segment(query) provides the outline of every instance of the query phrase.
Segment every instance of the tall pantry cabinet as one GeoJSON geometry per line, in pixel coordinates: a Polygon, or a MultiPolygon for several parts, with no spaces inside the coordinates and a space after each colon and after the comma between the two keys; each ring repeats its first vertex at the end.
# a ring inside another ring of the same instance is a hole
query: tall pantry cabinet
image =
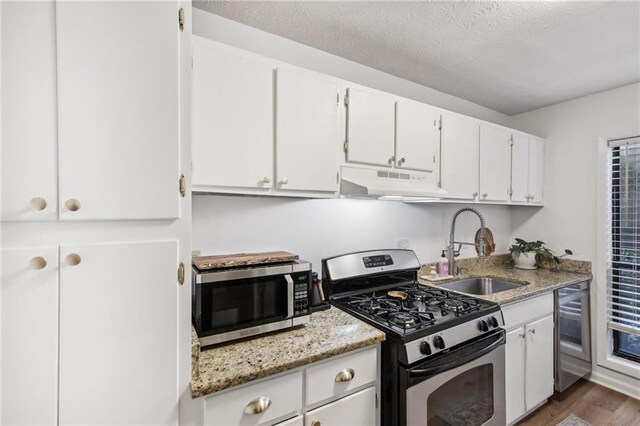
{"type": "Polygon", "coordinates": [[[190,111],[191,5],[185,1],[127,2],[1,2],[2,25],[2,235],[0,305],[0,424],[178,424],[178,399],[188,392],[190,376],[190,285],[180,285],[190,262],[190,111]]]}

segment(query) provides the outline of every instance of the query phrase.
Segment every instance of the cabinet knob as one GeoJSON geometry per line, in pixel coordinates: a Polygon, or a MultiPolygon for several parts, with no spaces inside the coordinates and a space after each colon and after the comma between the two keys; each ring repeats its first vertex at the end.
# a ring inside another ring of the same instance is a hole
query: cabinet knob
{"type": "Polygon", "coordinates": [[[65,207],[70,211],[74,212],[79,210],[80,208],[80,202],[76,199],[70,199],[65,202],[65,207]]]}
{"type": "Polygon", "coordinates": [[[488,193],[483,193],[482,195],[483,199],[486,199],[488,195],[488,193]]]}
{"type": "Polygon", "coordinates": [[[76,253],[72,253],[68,255],[67,255],[65,259],[66,264],[72,266],[76,266],[81,263],[81,256],[76,253]]]}
{"type": "Polygon", "coordinates": [[[311,422],[311,426],[321,426],[321,422],[316,420],[315,420],[311,422]]]}
{"type": "Polygon", "coordinates": [[[402,157],[399,161],[398,165],[401,166],[406,162],[406,161],[404,157],[402,157]]]}
{"type": "Polygon", "coordinates": [[[267,176],[266,175],[263,179],[263,183],[269,184],[270,182],[271,184],[271,178],[267,176]]]}
{"type": "Polygon", "coordinates": [[[29,264],[32,268],[36,270],[40,270],[46,267],[47,265],[47,260],[40,256],[37,256],[32,258],[29,262],[29,264]]]}
{"type": "Polygon", "coordinates": [[[532,195],[531,197],[530,195],[530,200],[534,200],[535,198],[536,197],[532,195]]]}
{"type": "Polygon", "coordinates": [[[271,400],[266,397],[260,397],[253,400],[247,404],[244,410],[244,413],[249,414],[259,414],[265,412],[269,408],[271,404],[271,400]]]}
{"type": "Polygon", "coordinates": [[[523,339],[526,337],[526,334],[522,333],[523,334],[519,334],[519,337],[523,339]]]}
{"type": "Polygon", "coordinates": [[[31,209],[35,211],[39,211],[43,210],[47,207],[47,203],[45,199],[41,197],[35,197],[30,200],[30,205],[31,209]]]}
{"type": "Polygon", "coordinates": [[[286,177],[282,177],[284,178],[281,178],[280,182],[282,185],[286,185],[289,181],[290,180],[286,177]]]}
{"type": "Polygon", "coordinates": [[[474,192],[472,195],[474,199],[475,198],[478,196],[478,192],[474,192]]]}
{"type": "Polygon", "coordinates": [[[351,381],[354,377],[355,375],[355,371],[351,368],[350,368],[339,371],[335,377],[335,381],[338,382],[347,382],[351,381]]]}
{"type": "Polygon", "coordinates": [[[535,329],[529,329],[529,331],[531,334],[535,334],[535,329]]]}
{"type": "Polygon", "coordinates": [[[388,160],[388,164],[390,165],[394,163],[393,162],[395,161],[395,156],[391,156],[388,160]]]}

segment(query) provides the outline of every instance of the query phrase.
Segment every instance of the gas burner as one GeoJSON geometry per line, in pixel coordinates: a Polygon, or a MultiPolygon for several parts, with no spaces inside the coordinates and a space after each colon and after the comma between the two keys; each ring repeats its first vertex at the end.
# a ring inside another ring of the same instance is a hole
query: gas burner
{"type": "Polygon", "coordinates": [[[354,306],[361,310],[373,315],[378,315],[386,313],[390,311],[396,311],[400,309],[400,302],[393,299],[390,299],[385,295],[376,296],[375,293],[370,296],[366,295],[361,295],[350,297],[349,304],[354,306]]]}
{"type": "Polygon", "coordinates": [[[406,312],[393,312],[395,313],[390,313],[388,318],[389,322],[400,327],[405,329],[408,328],[412,328],[416,326],[420,323],[420,318],[410,313],[406,312]]]}
{"type": "Polygon", "coordinates": [[[479,308],[478,302],[476,300],[467,298],[456,298],[450,297],[440,301],[440,306],[443,311],[443,316],[447,312],[452,312],[459,315],[475,310],[479,308]]]}

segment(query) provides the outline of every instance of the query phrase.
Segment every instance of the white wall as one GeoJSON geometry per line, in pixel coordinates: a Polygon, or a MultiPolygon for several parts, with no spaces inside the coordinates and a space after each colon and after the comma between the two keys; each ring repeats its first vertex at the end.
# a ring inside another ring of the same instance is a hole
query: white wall
{"type": "MultiPolygon", "coordinates": [[[[304,259],[312,262],[315,271],[320,272],[320,260],[325,257],[359,250],[393,248],[398,237],[409,237],[409,247],[415,251],[421,262],[436,261],[447,244],[452,215],[461,205],[405,204],[393,201],[345,199],[329,199],[321,200],[202,195],[195,195],[193,202],[193,248],[202,250],[202,254],[219,254],[241,252],[284,250],[299,254],[304,259]]],[[[500,206],[476,206],[485,218],[486,224],[493,232],[498,252],[505,252],[511,235],[510,214],[508,207],[500,206]]],[[[456,237],[461,241],[472,241],[479,226],[478,218],[470,213],[463,213],[458,217],[456,237]]],[[[462,257],[476,256],[472,247],[464,247],[462,257]]]]}
{"type": "MultiPolygon", "coordinates": [[[[640,83],[619,88],[514,116],[509,119],[509,126],[547,138],[545,178],[546,182],[545,207],[541,209],[513,208],[512,213],[512,235],[526,239],[541,239],[554,249],[571,248],[576,258],[594,261],[594,276],[601,272],[605,265],[597,262],[597,172],[598,152],[597,145],[599,138],[612,139],[640,135],[640,83]]],[[[638,395],[640,388],[640,382],[596,365],[594,360],[594,379],[622,390],[633,391],[638,395]]],[[[592,321],[593,355],[597,352],[595,347],[606,343],[596,341],[595,325],[592,321]]],[[[598,280],[594,280],[593,286],[606,285],[598,280]]],[[[592,307],[595,300],[595,291],[592,291],[592,307]]]]}
{"type": "Polygon", "coordinates": [[[409,98],[462,114],[499,124],[505,125],[508,119],[506,115],[471,102],[409,81],[311,47],[283,38],[199,9],[193,8],[193,34],[204,37],[288,63],[398,95],[409,98]]]}

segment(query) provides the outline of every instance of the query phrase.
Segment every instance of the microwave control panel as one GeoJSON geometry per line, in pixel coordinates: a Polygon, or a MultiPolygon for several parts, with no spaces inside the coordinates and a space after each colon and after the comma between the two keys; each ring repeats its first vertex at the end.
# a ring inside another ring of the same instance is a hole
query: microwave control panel
{"type": "Polygon", "coordinates": [[[306,271],[292,274],[292,278],[294,282],[294,315],[298,315],[307,314],[309,310],[309,291],[311,280],[311,271],[306,271]]]}

